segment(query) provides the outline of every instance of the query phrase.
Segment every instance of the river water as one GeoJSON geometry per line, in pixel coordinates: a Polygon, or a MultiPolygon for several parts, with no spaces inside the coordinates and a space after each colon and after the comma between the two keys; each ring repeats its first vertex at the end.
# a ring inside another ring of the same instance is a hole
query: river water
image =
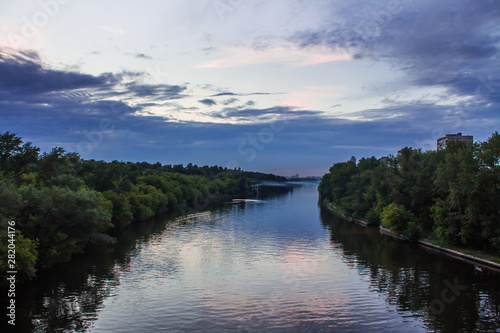
{"type": "Polygon", "coordinates": [[[96,250],[94,259],[84,256],[48,271],[40,272],[38,280],[20,286],[17,296],[17,323],[15,332],[315,332],[500,332],[500,273],[382,235],[375,229],[362,227],[334,216],[317,205],[317,182],[299,185],[287,194],[256,201],[220,204],[205,211],[183,217],[173,217],[136,227],[120,237],[118,245],[110,251],[96,250]]]}

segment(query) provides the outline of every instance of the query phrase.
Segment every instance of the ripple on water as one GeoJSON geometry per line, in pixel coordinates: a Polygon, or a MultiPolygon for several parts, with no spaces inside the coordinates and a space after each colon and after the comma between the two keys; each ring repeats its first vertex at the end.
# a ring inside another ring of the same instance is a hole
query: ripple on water
{"type": "MultiPolygon", "coordinates": [[[[109,279],[117,284],[111,287],[88,320],[95,320],[89,332],[353,332],[420,332],[448,326],[446,320],[455,319],[451,310],[467,307],[467,303],[460,299],[441,317],[431,324],[427,311],[427,303],[442,292],[444,279],[464,278],[463,265],[449,268],[449,262],[442,259],[426,262],[430,255],[371,234],[370,230],[349,224],[335,223],[334,219],[318,214],[316,188],[304,186],[285,196],[271,199],[264,203],[247,202],[224,205],[218,209],[181,217],[167,223],[164,231],[138,241],[136,249],[129,252],[124,264],[115,266],[115,274],[109,279]],[[448,275],[441,274],[435,267],[451,271],[448,275]]],[[[470,288],[471,300],[479,302],[477,315],[482,321],[477,327],[493,330],[500,325],[495,317],[493,293],[486,282],[480,295],[470,288]]],[[[49,294],[46,303],[48,309],[55,301],[49,294]]],[[[43,323],[45,319],[42,315],[35,318],[43,323]]],[[[96,284],[99,279],[95,278],[87,284],[96,284]]]]}

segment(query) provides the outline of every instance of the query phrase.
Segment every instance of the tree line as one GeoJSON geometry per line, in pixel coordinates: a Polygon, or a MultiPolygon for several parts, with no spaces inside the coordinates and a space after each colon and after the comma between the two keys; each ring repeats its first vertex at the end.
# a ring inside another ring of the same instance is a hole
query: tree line
{"type": "Polygon", "coordinates": [[[500,252],[500,135],[496,131],[487,141],[471,144],[455,141],[448,142],[446,149],[435,151],[424,151],[407,147],[400,150],[396,156],[391,156],[386,160],[378,160],[374,157],[362,158],[356,165],[353,161],[335,163],[323,177],[319,187],[320,201],[330,203],[339,211],[353,217],[367,221],[380,223],[394,232],[411,240],[415,240],[425,237],[436,238],[447,243],[492,252],[500,252]]]}
{"type": "Polygon", "coordinates": [[[164,165],[160,163],[84,160],[76,153],[57,147],[48,152],[40,153],[40,149],[29,142],[24,143],[14,132],[0,133],[0,276],[5,278],[7,263],[7,221],[15,221],[16,265],[19,279],[29,279],[34,277],[38,268],[44,268],[69,260],[73,255],[83,252],[89,244],[112,245],[115,240],[112,236],[134,223],[149,220],[165,210],[179,210],[183,213],[205,208],[210,201],[250,194],[252,184],[262,180],[283,181],[287,179],[276,175],[225,168],[220,166],[174,165],[164,165]]]}

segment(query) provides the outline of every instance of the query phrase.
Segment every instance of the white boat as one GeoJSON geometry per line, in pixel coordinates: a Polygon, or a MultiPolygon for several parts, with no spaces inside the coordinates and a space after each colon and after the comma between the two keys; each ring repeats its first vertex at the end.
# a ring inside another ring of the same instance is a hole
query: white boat
{"type": "Polygon", "coordinates": [[[235,203],[243,202],[254,203],[263,203],[266,201],[255,199],[233,199],[232,202],[235,203]]]}

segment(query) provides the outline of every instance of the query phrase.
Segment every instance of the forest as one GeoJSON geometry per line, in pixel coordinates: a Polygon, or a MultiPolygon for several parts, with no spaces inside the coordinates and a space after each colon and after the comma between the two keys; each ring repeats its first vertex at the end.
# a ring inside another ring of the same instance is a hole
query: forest
{"type": "Polygon", "coordinates": [[[321,202],[331,205],[339,212],[365,221],[379,223],[393,232],[410,240],[416,240],[429,237],[445,243],[493,253],[500,253],[500,135],[496,131],[484,142],[477,142],[471,145],[455,141],[448,142],[447,148],[437,151],[424,151],[407,147],[400,150],[396,156],[391,156],[386,160],[379,160],[374,157],[362,158],[357,164],[351,161],[347,162],[335,163],[323,177],[318,188],[321,202]]]}
{"type": "Polygon", "coordinates": [[[48,152],[40,153],[40,149],[29,142],[25,142],[13,132],[0,133],[0,281],[5,281],[8,254],[8,239],[15,240],[15,258],[19,280],[32,279],[39,268],[47,268],[59,263],[69,261],[73,255],[84,252],[85,248],[92,244],[111,246],[115,241],[114,235],[132,224],[150,220],[168,210],[178,210],[182,215],[205,207],[212,201],[247,195],[252,191],[251,185],[263,180],[283,182],[286,178],[275,175],[224,168],[220,166],[174,165],[164,165],[160,163],[84,160],[76,153],[57,147],[48,152]],[[15,234],[8,234],[8,224],[11,220],[15,222],[15,234]]]}

